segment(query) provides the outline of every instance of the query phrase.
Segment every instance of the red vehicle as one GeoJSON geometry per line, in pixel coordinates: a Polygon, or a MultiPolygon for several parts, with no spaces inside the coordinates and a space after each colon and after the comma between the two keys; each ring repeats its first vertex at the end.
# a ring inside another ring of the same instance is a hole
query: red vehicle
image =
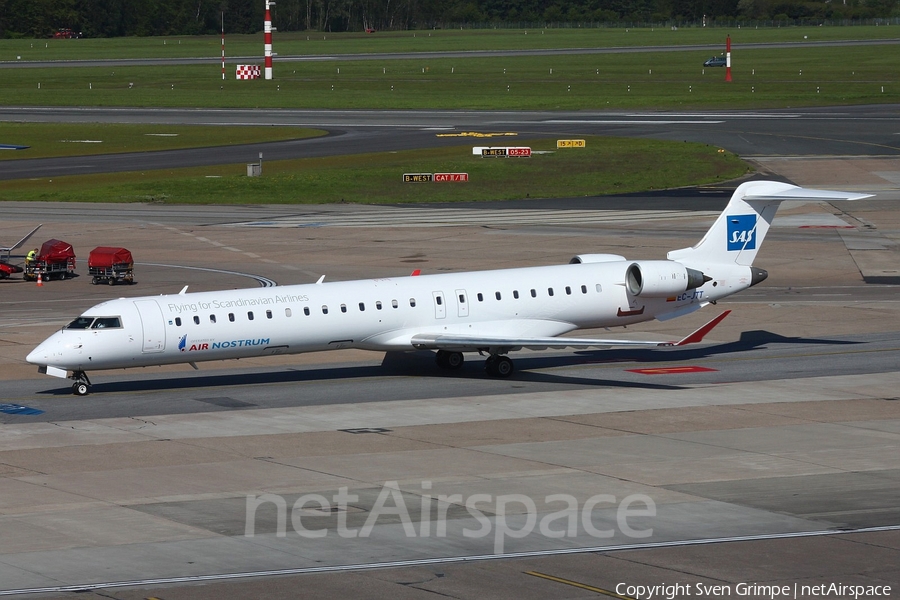
{"type": "Polygon", "coordinates": [[[97,247],[89,254],[89,273],[92,277],[92,284],[106,283],[111,286],[120,281],[130,284],[134,284],[133,266],[134,262],[131,252],[125,248],[115,247],[97,247]]]}
{"type": "Polygon", "coordinates": [[[53,39],[77,39],[81,37],[81,32],[76,32],[71,29],[67,28],[62,28],[53,34],[53,39]]]}
{"type": "Polygon", "coordinates": [[[22,267],[4,262],[0,262],[0,279],[9,278],[11,274],[19,273],[23,271],[22,267]]]}
{"type": "Polygon", "coordinates": [[[75,254],[72,245],[61,240],[51,239],[43,244],[34,260],[26,260],[23,278],[32,281],[37,280],[38,276],[46,280],[54,278],[64,279],[75,274],[75,254]]]}

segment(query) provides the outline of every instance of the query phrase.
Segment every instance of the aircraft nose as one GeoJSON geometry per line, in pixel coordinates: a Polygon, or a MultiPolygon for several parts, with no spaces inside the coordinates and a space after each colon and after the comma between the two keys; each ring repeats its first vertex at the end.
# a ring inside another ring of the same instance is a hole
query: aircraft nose
{"type": "Polygon", "coordinates": [[[73,357],[73,352],[80,354],[80,350],[82,345],[81,337],[71,335],[63,337],[60,333],[56,333],[40,344],[26,356],[26,362],[42,366],[55,365],[64,365],[67,359],[73,357]]]}

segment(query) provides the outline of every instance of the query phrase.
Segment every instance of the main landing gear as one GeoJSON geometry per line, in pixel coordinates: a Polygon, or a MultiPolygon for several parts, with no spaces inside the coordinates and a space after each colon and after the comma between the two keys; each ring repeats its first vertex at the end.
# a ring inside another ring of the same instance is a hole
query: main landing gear
{"type": "Polygon", "coordinates": [[[513,373],[514,368],[512,360],[508,356],[502,355],[491,355],[486,359],[484,367],[487,374],[494,377],[507,378],[513,373]]]}
{"type": "Polygon", "coordinates": [[[72,393],[77,396],[84,396],[88,394],[90,389],[91,383],[84,371],[74,371],[71,377],[74,381],[72,388],[72,393]]]}
{"type": "MultiPolygon", "coordinates": [[[[505,355],[493,354],[486,359],[484,368],[487,374],[493,377],[507,378],[514,372],[513,361],[505,355]]],[[[463,353],[454,351],[439,350],[436,354],[436,362],[439,367],[446,369],[456,370],[461,368],[464,362],[464,358],[463,353]]]]}

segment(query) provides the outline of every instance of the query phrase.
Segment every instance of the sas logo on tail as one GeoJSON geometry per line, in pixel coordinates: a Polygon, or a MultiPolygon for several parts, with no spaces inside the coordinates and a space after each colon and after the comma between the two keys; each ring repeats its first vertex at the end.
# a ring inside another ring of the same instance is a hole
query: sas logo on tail
{"type": "Polygon", "coordinates": [[[752,214],[748,215],[727,216],[727,251],[751,250],[756,248],[755,230],[757,215],[752,214]]]}

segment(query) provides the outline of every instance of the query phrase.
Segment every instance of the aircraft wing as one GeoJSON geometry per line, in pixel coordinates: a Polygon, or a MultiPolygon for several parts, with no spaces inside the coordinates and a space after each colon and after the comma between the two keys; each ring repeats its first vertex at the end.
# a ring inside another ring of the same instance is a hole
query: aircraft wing
{"type": "Polygon", "coordinates": [[[423,349],[457,351],[467,351],[484,350],[502,353],[525,348],[533,350],[572,348],[642,347],[653,346],[659,347],[680,346],[699,342],[732,311],[727,310],[690,334],[678,341],[649,341],[610,339],[596,339],[553,337],[520,338],[449,334],[419,334],[412,337],[411,342],[416,349],[423,349]]]}
{"type": "Polygon", "coordinates": [[[10,247],[0,247],[0,252],[4,252],[8,253],[18,248],[32,236],[43,224],[40,224],[15,244],[10,247]]]}

